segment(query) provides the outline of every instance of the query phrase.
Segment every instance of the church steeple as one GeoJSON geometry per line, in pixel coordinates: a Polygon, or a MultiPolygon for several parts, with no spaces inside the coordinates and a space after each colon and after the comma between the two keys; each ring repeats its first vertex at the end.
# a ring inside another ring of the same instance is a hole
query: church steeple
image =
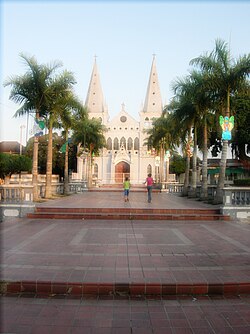
{"type": "Polygon", "coordinates": [[[156,65],[155,55],[153,55],[153,59],[151,69],[148,85],[147,90],[146,96],[142,112],[144,113],[151,114],[148,116],[153,117],[157,117],[161,116],[162,110],[163,110],[162,101],[159,83],[156,65]]]}
{"type": "Polygon", "coordinates": [[[101,118],[103,123],[105,124],[107,122],[108,118],[108,112],[105,103],[102,90],[100,78],[97,65],[96,58],[95,56],[95,59],[91,77],[90,81],[87,95],[85,103],[85,107],[86,107],[89,113],[90,118],[94,117],[95,118],[101,118]]]}

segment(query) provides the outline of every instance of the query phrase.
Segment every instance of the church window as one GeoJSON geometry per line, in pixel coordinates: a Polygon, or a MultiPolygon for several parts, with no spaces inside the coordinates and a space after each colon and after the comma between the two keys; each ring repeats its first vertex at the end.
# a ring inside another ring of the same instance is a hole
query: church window
{"type": "Polygon", "coordinates": [[[147,117],[146,116],[145,121],[149,121],[149,118],[147,117]]]}
{"type": "Polygon", "coordinates": [[[109,137],[107,140],[107,148],[108,150],[112,150],[112,139],[109,137]]]}
{"type": "Polygon", "coordinates": [[[147,175],[150,174],[152,174],[152,166],[149,164],[147,167],[147,175]]]}
{"type": "Polygon", "coordinates": [[[128,150],[132,150],[133,146],[133,141],[131,137],[129,137],[128,140],[128,145],[127,143],[128,149],[128,150]]]}
{"type": "Polygon", "coordinates": [[[139,150],[139,139],[137,136],[134,141],[134,150],[139,150]]]}
{"type": "Polygon", "coordinates": [[[120,119],[121,122],[126,122],[127,118],[126,116],[121,116],[120,119]]]}
{"type": "Polygon", "coordinates": [[[119,148],[119,144],[117,136],[114,140],[113,144],[113,148],[114,150],[118,150],[119,148]]]}
{"type": "Polygon", "coordinates": [[[125,127],[125,130],[127,130],[127,127],[125,127]]]}
{"type": "Polygon", "coordinates": [[[120,141],[120,146],[122,146],[123,145],[126,150],[126,141],[125,137],[122,137],[120,141]]]}
{"type": "Polygon", "coordinates": [[[120,127],[119,130],[122,130],[122,127],[120,127]]]}
{"type": "Polygon", "coordinates": [[[98,178],[98,164],[95,163],[94,166],[94,170],[93,177],[98,178]]]}
{"type": "Polygon", "coordinates": [[[155,103],[152,104],[155,105],[155,103]]]}

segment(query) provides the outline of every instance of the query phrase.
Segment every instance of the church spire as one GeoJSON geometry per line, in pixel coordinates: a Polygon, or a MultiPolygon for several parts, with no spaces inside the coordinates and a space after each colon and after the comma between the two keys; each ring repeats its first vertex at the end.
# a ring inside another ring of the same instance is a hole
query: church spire
{"type": "Polygon", "coordinates": [[[154,53],[151,69],[148,85],[147,90],[146,96],[143,109],[142,112],[150,114],[153,116],[157,117],[161,116],[161,114],[163,109],[161,95],[158,77],[156,66],[155,54],[154,53]]]}
{"type": "Polygon", "coordinates": [[[95,59],[91,77],[90,81],[87,95],[85,103],[85,107],[86,107],[89,113],[90,117],[101,118],[103,123],[107,122],[108,114],[105,104],[102,90],[100,78],[99,74],[96,60],[96,56],[95,55],[95,59]]]}

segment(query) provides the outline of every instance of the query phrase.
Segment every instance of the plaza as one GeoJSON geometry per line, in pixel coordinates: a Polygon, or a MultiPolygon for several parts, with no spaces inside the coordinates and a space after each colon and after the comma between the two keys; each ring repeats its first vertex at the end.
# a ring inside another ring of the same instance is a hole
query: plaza
{"type": "Polygon", "coordinates": [[[2,250],[1,276],[2,284],[1,305],[3,312],[2,332],[29,333],[185,333],[248,333],[250,326],[249,312],[250,272],[250,224],[237,220],[233,220],[218,213],[218,206],[206,204],[197,200],[184,198],[174,194],[154,192],[152,203],[148,204],[146,191],[138,192],[131,190],[129,202],[124,202],[122,191],[92,191],[51,200],[36,204],[37,213],[46,212],[47,217],[11,218],[1,223],[2,250]],[[85,209],[99,211],[104,218],[67,218],[66,213],[60,218],[52,215],[57,211],[80,211],[85,209]],[[121,215],[127,212],[136,212],[140,215],[130,220],[121,215]],[[122,213],[114,218],[107,215],[115,212],[122,213]],[[161,217],[171,211],[171,219],[161,217]],[[147,216],[159,214],[158,220],[154,215],[152,220],[147,216]]]}

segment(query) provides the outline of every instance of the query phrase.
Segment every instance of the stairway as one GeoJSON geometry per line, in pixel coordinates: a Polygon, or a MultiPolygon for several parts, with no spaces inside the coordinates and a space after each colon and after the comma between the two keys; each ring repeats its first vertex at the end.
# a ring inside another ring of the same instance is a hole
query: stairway
{"type": "Polygon", "coordinates": [[[51,207],[36,207],[36,208],[34,213],[28,213],[26,218],[41,219],[72,219],[83,220],[85,219],[92,220],[151,220],[194,221],[216,221],[220,220],[225,221],[230,221],[230,216],[221,214],[219,209],[163,209],[149,208],[145,209],[141,208],[79,208],[51,207]]]}

